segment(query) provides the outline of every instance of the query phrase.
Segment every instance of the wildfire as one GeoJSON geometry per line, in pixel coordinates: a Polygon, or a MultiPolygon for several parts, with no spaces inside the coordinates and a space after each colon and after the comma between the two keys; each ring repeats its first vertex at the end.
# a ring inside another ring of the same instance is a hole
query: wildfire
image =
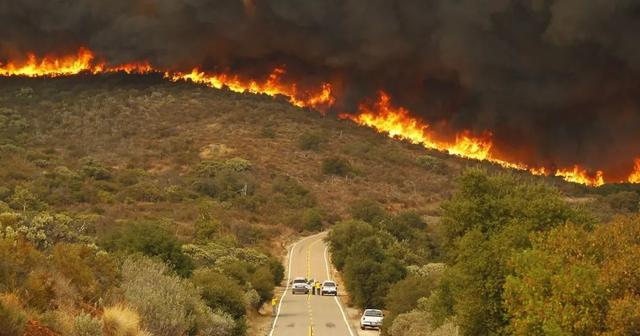
{"type": "MultiPolygon", "coordinates": [[[[498,164],[504,167],[520,170],[528,170],[531,174],[549,176],[550,172],[544,167],[529,167],[525,164],[521,163],[510,162],[494,156],[491,151],[493,144],[491,140],[491,134],[487,133],[482,136],[475,136],[468,131],[464,131],[458,134],[454,142],[449,142],[437,139],[434,133],[430,131],[430,126],[422,120],[412,117],[406,109],[392,106],[389,95],[379,91],[378,100],[372,104],[361,104],[357,115],[345,114],[339,116],[344,119],[349,119],[359,124],[373,128],[392,137],[406,140],[416,144],[420,144],[427,148],[444,151],[450,154],[470,159],[483,160],[498,164]]],[[[599,186],[604,184],[604,176],[602,171],[597,171],[595,176],[589,175],[587,171],[576,166],[571,169],[559,169],[552,175],[560,177],[567,181],[592,186],[599,186]]],[[[637,161],[638,180],[640,183],[640,160],[637,161]]]]}
{"type": "Polygon", "coordinates": [[[636,158],[634,161],[634,168],[632,172],[628,178],[628,182],[631,183],[640,183],[640,158],[636,158]]]}
{"type": "Polygon", "coordinates": [[[236,75],[222,74],[208,74],[195,69],[188,73],[175,73],[165,72],[165,76],[173,81],[186,80],[220,89],[226,87],[231,91],[243,93],[248,92],[258,94],[265,94],[271,96],[285,95],[291,104],[300,107],[311,107],[315,108],[331,106],[334,102],[330,84],[324,82],[319,89],[311,92],[301,91],[295,83],[286,83],[282,80],[282,76],[286,73],[284,68],[275,68],[268,77],[266,81],[260,82],[253,80],[245,80],[236,75]]]}
{"type": "Polygon", "coordinates": [[[26,61],[19,63],[13,62],[9,62],[5,64],[0,63],[0,76],[7,76],[47,77],[54,77],[75,75],[84,72],[89,72],[95,74],[107,72],[123,72],[128,74],[135,73],[148,73],[154,71],[152,67],[147,62],[107,66],[105,62],[96,62],[94,53],[85,48],[80,48],[76,54],[57,58],[55,57],[44,57],[40,59],[34,54],[28,54],[26,61]]]}
{"type": "Polygon", "coordinates": [[[581,168],[577,165],[574,165],[574,167],[567,169],[558,169],[555,174],[555,176],[558,176],[569,182],[579,183],[591,186],[600,186],[604,184],[604,175],[602,171],[597,171],[594,177],[589,175],[587,171],[581,168]]]}
{"type": "MultiPolygon", "coordinates": [[[[24,61],[0,63],[0,76],[54,77],[74,75],[87,72],[94,74],[120,72],[129,74],[162,73],[169,81],[189,81],[220,89],[225,87],[234,92],[244,92],[286,97],[291,104],[300,107],[309,107],[322,110],[333,105],[335,101],[331,85],[325,82],[313,89],[301,89],[296,82],[285,79],[286,71],[285,67],[276,67],[264,80],[248,79],[238,75],[226,73],[208,73],[195,69],[185,73],[155,68],[147,62],[113,65],[97,60],[93,52],[85,48],[80,48],[76,54],[62,57],[47,56],[39,58],[34,54],[28,54],[24,61]]],[[[417,118],[411,116],[408,110],[402,107],[393,106],[389,95],[381,91],[376,101],[360,104],[357,114],[341,114],[340,118],[349,119],[361,125],[371,127],[392,137],[403,139],[430,149],[440,150],[461,157],[492,162],[508,168],[529,171],[532,175],[557,176],[567,181],[592,186],[604,185],[604,174],[601,170],[591,174],[579,166],[551,171],[544,167],[534,167],[496,157],[492,151],[493,143],[489,132],[477,136],[468,131],[459,132],[453,140],[443,140],[431,129],[429,124],[417,118]]],[[[640,183],[640,157],[634,161],[634,169],[627,181],[631,183],[640,183]]]]}

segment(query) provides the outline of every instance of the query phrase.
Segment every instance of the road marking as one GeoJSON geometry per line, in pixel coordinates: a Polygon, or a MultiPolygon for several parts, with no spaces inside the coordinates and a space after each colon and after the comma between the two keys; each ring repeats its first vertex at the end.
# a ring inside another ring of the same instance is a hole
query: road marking
{"type": "MultiPolygon", "coordinates": [[[[354,335],[345,313],[337,297],[338,296],[334,296],[334,299],[342,315],[344,321],[346,325],[349,332],[350,336],[354,335]]],[[[328,251],[328,246],[325,246],[324,253],[324,257],[326,272],[327,278],[328,280],[332,280],[331,275],[330,277],[328,258],[327,259],[328,251]]]]}
{"type": "Polygon", "coordinates": [[[314,236],[308,236],[294,243],[291,247],[288,252],[288,272],[286,285],[285,290],[279,302],[275,318],[270,331],[269,336],[272,336],[274,332],[280,313],[282,304],[287,293],[289,288],[289,284],[291,280],[291,268],[293,257],[293,251],[296,245],[314,236]]]}

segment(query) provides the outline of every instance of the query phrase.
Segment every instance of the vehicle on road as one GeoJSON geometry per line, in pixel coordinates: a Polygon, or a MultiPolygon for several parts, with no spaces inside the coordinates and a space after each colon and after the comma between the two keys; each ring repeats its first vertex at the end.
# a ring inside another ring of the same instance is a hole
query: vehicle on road
{"type": "Polygon", "coordinates": [[[383,319],[383,311],[376,309],[365,309],[360,321],[360,327],[363,331],[367,328],[373,328],[380,329],[382,325],[383,319]]]}
{"type": "Polygon", "coordinates": [[[292,294],[295,294],[294,295],[299,293],[308,294],[311,288],[306,278],[302,277],[295,277],[292,283],[292,294]]]}
{"type": "Polygon", "coordinates": [[[327,295],[332,295],[337,296],[337,286],[335,282],[333,281],[326,280],[322,283],[321,290],[321,294],[322,296],[327,295]]]}

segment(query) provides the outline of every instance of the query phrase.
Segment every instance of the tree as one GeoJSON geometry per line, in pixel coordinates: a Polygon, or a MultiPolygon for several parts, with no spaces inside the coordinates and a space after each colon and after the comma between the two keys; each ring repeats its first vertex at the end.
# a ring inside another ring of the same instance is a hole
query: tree
{"type": "Polygon", "coordinates": [[[612,223],[599,225],[592,231],[571,223],[560,226],[546,233],[539,233],[534,236],[532,248],[516,254],[511,258],[514,274],[508,277],[505,284],[505,305],[510,317],[510,328],[516,334],[539,335],[553,334],[564,335],[636,335],[640,333],[640,292],[640,277],[633,271],[640,267],[640,218],[616,218],[612,223]]]}
{"type": "Polygon", "coordinates": [[[481,169],[471,169],[464,172],[458,182],[458,188],[452,199],[443,205],[443,245],[446,260],[450,263],[433,301],[434,320],[443,322],[450,313],[455,316],[463,334],[467,335],[506,334],[509,321],[503,298],[505,279],[509,273],[508,263],[512,254],[530,247],[529,233],[548,230],[571,219],[590,224],[588,218],[573,210],[565,203],[557,190],[543,184],[528,182],[507,174],[502,174],[491,176],[481,169]]]}

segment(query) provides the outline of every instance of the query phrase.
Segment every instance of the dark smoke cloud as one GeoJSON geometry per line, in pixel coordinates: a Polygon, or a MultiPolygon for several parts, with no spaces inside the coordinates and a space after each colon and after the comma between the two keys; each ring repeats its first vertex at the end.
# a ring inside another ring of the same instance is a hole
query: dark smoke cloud
{"type": "Polygon", "coordinates": [[[634,157],[640,156],[640,1],[630,0],[217,0],[0,0],[0,59],[15,58],[28,52],[66,54],[84,45],[114,64],[148,59],[156,66],[182,70],[197,66],[213,70],[229,69],[263,76],[274,64],[287,64],[290,75],[309,84],[327,80],[340,85],[340,96],[336,110],[355,111],[356,103],[382,89],[390,92],[395,103],[408,107],[414,114],[447,130],[453,135],[457,130],[492,131],[498,150],[512,158],[536,165],[563,166],[579,163],[589,168],[606,168],[609,175],[621,176],[627,173],[634,157]]]}

